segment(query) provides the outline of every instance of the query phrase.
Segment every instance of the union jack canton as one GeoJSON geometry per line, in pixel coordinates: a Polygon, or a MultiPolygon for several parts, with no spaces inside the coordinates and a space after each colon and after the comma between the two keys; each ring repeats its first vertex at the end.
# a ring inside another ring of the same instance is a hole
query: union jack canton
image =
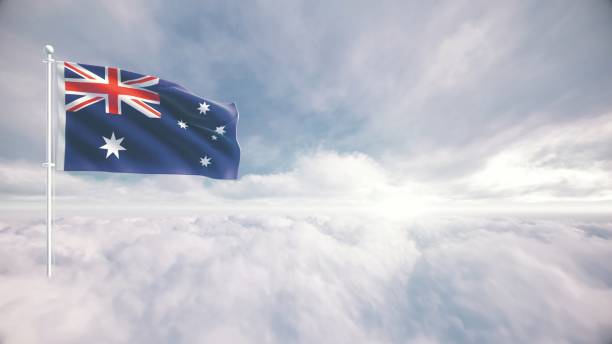
{"type": "Polygon", "coordinates": [[[140,74],[113,67],[106,67],[58,61],[54,72],[57,116],[56,168],[60,170],[202,175],[218,179],[237,179],[240,151],[237,139],[238,112],[234,103],[222,103],[199,97],[179,85],[153,76],[140,74]]]}

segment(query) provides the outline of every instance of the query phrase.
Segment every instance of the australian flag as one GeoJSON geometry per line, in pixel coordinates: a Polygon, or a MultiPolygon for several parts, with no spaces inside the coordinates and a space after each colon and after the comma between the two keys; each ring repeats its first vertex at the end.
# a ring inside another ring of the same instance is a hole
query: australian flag
{"type": "Polygon", "coordinates": [[[199,97],[179,85],[153,76],[140,74],[113,67],[98,66],[58,61],[54,77],[56,81],[55,85],[57,117],[56,167],[60,170],[71,171],[97,171],[160,174],[177,174],[200,175],[218,179],[237,179],[240,154],[237,133],[238,112],[234,103],[222,103],[199,97]]]}

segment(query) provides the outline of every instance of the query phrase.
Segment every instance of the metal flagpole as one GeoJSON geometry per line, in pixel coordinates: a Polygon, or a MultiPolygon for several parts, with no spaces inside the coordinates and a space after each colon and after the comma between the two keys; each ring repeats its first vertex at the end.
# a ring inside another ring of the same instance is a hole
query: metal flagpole
{"type": "Polygon", "coordinates": [[[54,164],[52,161],[52,142],[53,136],[52,123],[52,81],[53,83],[52,77],[54,62],[52,55],[54,52],[54,48],[50,45],[46,45],[45,50],[47,57],[46,64],[47,62],[47,150],[46,155],[47,181],[46,197],[47,205],[47,275],[49,279],[52,274],[52,231],[53,219],[52,204],[53,196],[52,192],[53,180],[52,181],[54,164]]]}

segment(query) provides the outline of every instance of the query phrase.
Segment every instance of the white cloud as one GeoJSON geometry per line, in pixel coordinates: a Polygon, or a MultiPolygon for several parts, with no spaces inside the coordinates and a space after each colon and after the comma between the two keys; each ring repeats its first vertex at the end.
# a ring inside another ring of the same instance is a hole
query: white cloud
{"type": "MultiPolygon", "coordinates": [[[[56,194],[59,204],[69,206],[129,206],[146,203],[144,207],[177,204],[192,206],[205,205],[231,206],[231,202],[245,205],[269,202],[277,206],[315,206],[322,208],[329,206],[370,206],[374,202],[381,202],[392,196],[399,196],[405,192],[418,192],[422,194],[425,188],[405,180],[391,178],[378,162],[361,153],[341,154],[328,151],[317,151],[300,156],[289,170],[276,174],[243,176],[237,181],[212,181],[199,176],[148,176],[144,178],[133,175],[94,173],[84,173],[80,174],[60,172],[55,173],[56,194]]],[[[25,163],[0,163],[0,195],[14,207],[26,204],[18,202],[40,202],[44,191],[45,173],[44,168],[25,163]]],[[[406,194],[405,201],[411,197],[406,194]]]]}
{"type": "Polygon", "coordinates": [[[0,52],[8,67],[22,63],[42,68],[19,69],[3,68],[2,75],[7,81],[0,95],[6,106],[2,113],[2,155],[9,159],[43,157],[43,70],[40,62],[42,46],[52,40],[57,46],[58,56],[96,64],[111,64],[132,70],[158,74],[214,99],[238,101],[242,113],[240,130],[242,142],[255,144],[256,153],[243,155],[244,166],[251,172],[277,172],[276,166],[289,166],[295,152],[317,147],[344,152],[358,150],[378,159],[385,156],[404,161],[420,155],[447,157],[409,166],[411,173],[426,179],[453,171],[455,175],[470,173],[506,144],[494,139],[508,129],[521,126],[524,134],[539,127],[606,111],[610,108],[608,61],[612,47],[608,43],[609,3],[574,3],[566,0],[553,4],[467,2],[415,4],[389,1],[374,7],[364,2],[307,4],[270,1],[249,3],[203,3],[134,2],[119,5],[61,2],[50,6],[42,1],[3,2],[0,39],[4,45],[14,47],[0,52]],[[81,18],[87,18],[89,30],[81,30],[81,18]],[[479,145],[484,141],[498,144],[479,145]]]}
{"type": "Polygon", "coordinates": [[[604,221],[582,222],[563,220],[522,220],[515,218],[483,219],[441,216],[396,222],[377,217],[358,215],[308,216],[207,214],[196,217],[118,218],[65,218],[56,223],[56,274],[50,282],[44,278],[44,226],[38,221],[4,220],[0,228],[0,338],[7,343],[145,342],[149,343],[252,342],[284,343],[340,342],[498,342],[606,342],[612,338],[612,272],[610,268],[612,224],[604,221]]]}
{"type": "MultiPolygon", "coordinates": [[[[609,207],[612,201],[612,180],[609,150],[612,140],[611,118],[607,115],[547,126],[521,136],[520,127],[492,140],[501,142],[515,136],[508,145],[488,158],[482,167],[465,176],[451,176],[443,179],[423,181],[412,177],[409,167],[418,164],[426,165],[441,159],[452,158],[452,151],[441,155],[415,156],[407,165],[390,159],[379,161],[365,154],[357,152],[343,154],[321,149],[296,155],[295,161],[288,168],[274,174],[246,174],[236,181],[214,181],[196,176],[141,176],[126,174],[89,173],[56,173],[56,192],[59,208],[148,208],[152,207],[189,208],[227,208],[330,209],[335,208],[356,209],[393,215],[413,214],[439,208],[472,208],[529,207],[548,206],[565,202],[567,206],[591,207],[593,211],[609,207]]],[[[0,192],[4,204],[13,208],[24,206],[40,206],[44,193],[44,169],[37,164],[7,162],[0,164],[0,192]]],[[[482,142],[483,147],[497,142],[482,142]]]]}
{"type": "Polygon", "coordinates": [[[244,176],[237,184],[215,183],[216,190],[225,190],[239,198],[252,197],[266,197],[275,196],[279,197],[294,196],[315,196],[319,198],[331,197],[354,198],[367,198],[369,194],[374,193],[389,183],[388,177],[384,169],[376,162],[364,154],[356,153],[341,155],[335,152],[325,151],[317,151],[310,154],[300,156],[290,171],[281,174],[244,176]]]}
{"type": "Polygon", "coordinates": [[[609,170],[612,165],[612,157],[610,149],[612,145],[612,114],[555,125],[548,125],[518,139],[503,150],[490,157],[483,169],[468,177],[465,183],[469,189],[500,196],[513,197],[523,200],[542,201],[558,199],[587,200],[612,200],[612,175],[609,170]]]}

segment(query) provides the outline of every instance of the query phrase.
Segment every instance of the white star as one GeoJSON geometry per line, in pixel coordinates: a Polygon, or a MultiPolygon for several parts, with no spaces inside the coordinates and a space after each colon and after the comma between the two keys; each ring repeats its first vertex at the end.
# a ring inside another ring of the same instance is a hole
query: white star
{"type": "Polygon", "coordinates": [[[212,135],[211,138],[213,141],[217,141],[218,137],[216,135],[212,135]]]}
{"type": "Polygon", "coordinates": [[[201,114],[203,113],[204,114],[210,110],[209,108],[209,104],[208,104],[205,102],[201,103],[200,102],[198,109],[201,114]]]}
{"type": "Polygon", "coordinates": [[[221,127],[216,127],[215,132],[220,135],[223,135],[225,132],[225,126],[219,126],[221,127]]]}
{"type": "Polygon", "coordinates": [[[212,161],[212,159],[205,155],[205,157],[201,158],[200,159],[200,164],[204,167],[208,167],[208,165],[210,165],[212,161]]]}
{"type": "Polygon", "coordinates": [[[186,130],[188,126],[186,123],[181,120],[180,119],[177,123],[179,127],[186,130]]]}
{"type": "Polygon", "coordinates": [[[107,150],[106,154],[106,158],[108,158],[111,154],[115,155],[118,160],[119,158],[119,151],[122,151],[127,149],[123,147],[122,148],[121,143],[124,139],[124,137],[122,138],[116,139],[113,131],[110,139],[109,139],[105,137],[102,137],[106,144],[98,148],[101,149],[105,149],[107,150]]]}

